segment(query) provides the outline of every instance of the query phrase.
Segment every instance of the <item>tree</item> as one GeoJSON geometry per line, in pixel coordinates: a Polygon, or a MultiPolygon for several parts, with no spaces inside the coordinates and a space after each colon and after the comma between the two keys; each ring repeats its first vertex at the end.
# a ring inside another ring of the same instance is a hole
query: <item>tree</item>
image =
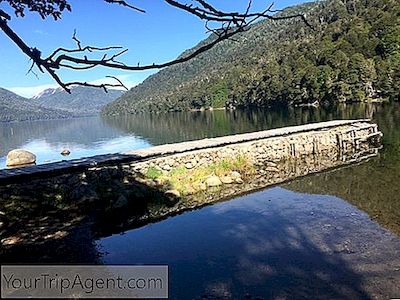
{"type": "MultiPolygon", "coordinates": [[[[263,18],[272,19],[278,19],[301,18],[308,24],[304,16],[300,15],[275,16],[273,6],[267,6],[264,11],[252,13],[251,8],[252,0],[249,0],[246,12],[228,12],[220,10],[204,0],[195,0],[196,5],[183,3],[173,0],[160,0],[165,2],[177,9],[182,10],[204,21],[207,31],[215,36],[213,40],[193,52],[174,60],[162,63],[156,63],[149,65],[134,65],[120,61],[120,57],[128,50],[121,47],[113,46],[106,47],[84,46],[74,33],[72,38],[76,43],[76,48],[72,49],[60,48],[56,49],[48,56],[44,58],[41,51],[26,44],[8,24],[12,16],[0,7],[0,28],[6,36],[20,48],[22,52],[32,60],[32,65],[29,71],[36,67],[40,72],[49,74],[65,91],[70,92],[71,85],[79,85],[100,87],[107,91],[108,87],[124,86],[122,82],[113,76],[117,82],[113,84],[90,84],[86,82],[64,82],[58,74],[59,69],[88,70],[98,67],[136,71],[140,71],[152,69],[159,69],[187,61],[210,49],[220,42],[248,29],[250,25],[263,18]],[[102,59],[90,58],[93,52],[102,53],[102,59]]],[[[14,13],[16,17],[24,17],[27,11],[39,14],[44,19],[52,16],[56,21],[67,11],[72,12],[72,7],[67,0],[0,0],[0,5],[8,6],[14,13]]],[[[144,10],[123,0],[101,0],[111,5],[116,4],[139,13],[145,13],[144,10]]]]}

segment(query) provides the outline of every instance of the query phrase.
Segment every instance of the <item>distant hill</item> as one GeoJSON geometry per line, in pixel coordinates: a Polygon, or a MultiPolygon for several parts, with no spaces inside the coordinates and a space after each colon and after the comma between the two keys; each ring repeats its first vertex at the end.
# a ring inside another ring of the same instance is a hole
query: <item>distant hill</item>
{"type": "MultiPolygon", "coordinates": [[[[302,104],[316,101],[327,103],[390,99],[399,101],[400,89],[400,6],[398,0],[329,0],[295,6],[284,10],[281,14],[305,13],[314,30],[298,19],[279,21],[266,20],[256,24],[246,32],[220,44],[188,62],[166,68],[155,74],[114,101],[103,108],[103,115],[113,115],[151,111],[155,112],[188,110],[204,107],[216,107],[231,106],[235,107],[266,106],[278,104],[302,104]]],[[[215,37],[211,37],[182,55],[194,50],[215,37]]]]}
{"type": "Polygon", "coordinates": [[[103,89],[90,87],[76,86],[71,89],[71,94],[69,94],[60,88],[52,89],[47,89],[32,98],[33,102],[44,107],[54,109],[59,109],[67,111],[76,115],[92,115],[98,113],[104,105],[116,99],[124,93],[120,90],[110,90],[106,93],[103,89]]]}
{"type": "Polygon", "coordinates": [[[73,116],[71,113],[64,111],[55,109],[51,109],[45,108],[31,102],[31,100],[22,97],[12,92],[2,88],[0,88],[0,122],[15,121],[37,120],[54,119],[69,118],[73,116]]]}

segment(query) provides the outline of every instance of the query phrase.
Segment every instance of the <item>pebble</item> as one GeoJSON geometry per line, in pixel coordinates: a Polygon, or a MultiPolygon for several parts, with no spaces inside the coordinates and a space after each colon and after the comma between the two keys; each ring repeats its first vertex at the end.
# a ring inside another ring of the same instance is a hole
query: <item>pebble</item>
{"type": "Polygon", "coordinates": [[[276,169],[277,165],[277,164],[273,162],[269,161],[267,163],[267,167],[275,167],[276,169]]]}
{"type": "Polygon", "coordinates": [[[170,171],[171,170],[171,166],[167,164],[162,167],[162,169],[166,171],[170,171]]]}
{"type": "Polygon", "coordinates": [[[233,179],[229,176],[224,176],[220,178],[221,182],[224,184],[231,184],[233,183],[233,179]]]}
{"type": "Polygon", "coordinates": [[[235,181],[235,183],[239,184],[243,184],[245,182],[240,178],[236,178],[235,181]]]}
{"type": "Polygon", "coordinates": [[[207,186],[212,187],[218,186],[222,185],[222,183],[219,177],[217,176],[211,176],[207,178],[206,182],[207,186]]]}
{"type": "Polygon", "coordinates": [[[241,178],[241,174],[239,172],[233,171],[232,173],[231,171],[230,177],[234,179],[234,180],[238,178],[241,178]]]}
{"type": "Polygon", "coordinates": [[[175,160],[173,159],[168,159],[166,162],[166,164],[170,166],[174,166],[175,164],[175,160]]]}
{"type": "Polygon", "coordinates": [[[268,167],[267,166],[266,171],[271,172],[279,172],[279,169],[275,167],[268,167]]]}
{"type": "Polygon", "coordinates": [[[67,149],[63,149],[61,152],[62,157],[63,156],[67,156],[71,154],[71,151],[67,149]]]}

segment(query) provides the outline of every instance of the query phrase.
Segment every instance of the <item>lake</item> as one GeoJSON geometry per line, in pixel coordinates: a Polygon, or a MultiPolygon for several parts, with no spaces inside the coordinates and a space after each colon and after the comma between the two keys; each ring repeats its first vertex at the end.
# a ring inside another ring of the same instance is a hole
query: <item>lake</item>
{"type": "Polygon", "coordinates": [[[108,118],[97,117],[66,120],[0,124],[0,164],[4,167],[6,154],[10,149],[21,148],[33,151],[38,156],[38,163],[66,159],[59,154],[64,147],[72,150],[68,159],[148,147],[155,145],[219,136],[336,119],[372,118],[384,134],[383,147],[378,156],[364,163],[300,178],[291,182],[205,207],[126,231],[115,228],[109,233],[99,235],[91,239],[86,227],[81,228],[77,238],[69,237],[67,245],[47,248],[46,253],[39,255],[32,247],[1,259],[5,262],[15,261],[76,263],[125,264],[167,264],[169,268],[171,299],[288,299],[299,298],[340,299],[399,298],[400,291],[400,104],[356,104],[329,108],[296,108],[276,110],[224,111],[137,115],[108,118]]]}
{"type": "Polygon", "coordinates": [[[241,111],[224,111],[156,114],[144,114],[116,117],[89,117],[64,120],[0,123],[0,168],[5,168],[6,155],[11,149],[22,148],[37,154],[37,164],[40,164],[68,159],[73,159],[102,154],[145,148],[150,146],[233,134],[250,132],[292,125],[299,125],[311,122],[317,122],[335,119],[363,118],[372,116],[377,107],[359,104],[350,106],[327,109],[319,109],[307,108],[241,111]],[[72,152],[69,157],[64,157],[60,154],[63,149],[68,149],[72,152]]]}

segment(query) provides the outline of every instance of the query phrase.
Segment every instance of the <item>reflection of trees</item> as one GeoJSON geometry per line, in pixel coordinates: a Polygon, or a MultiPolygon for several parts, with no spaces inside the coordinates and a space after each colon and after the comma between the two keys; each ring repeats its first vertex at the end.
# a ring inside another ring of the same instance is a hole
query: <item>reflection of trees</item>
{"type": "Polygon", "coordinates": [[[383,225],[400,234],[400,188],[399,184],[400,180],[400,107],[397,105],[386,105],[372,110],[369,107],[366,111],[373,115],[373,119],[379,124],[379,128],[384,134],[383,141],[384,147],[381,152],[379,157],[372,160],[368,163],[353,166],[331,172],[314,175],[294,181],[286,186],[289,188],[296,191],[319,194],[331,194],[342,198],[355,205],[370,215],[383,225]]]}
{"type": "Polygon", "coordinates": [[[105,124],[98,118],[79,118],[64,120],[60,120],[38,121],[30,122],[0,123],[0,156],[6,155],[9,150],[20,147],[28,141],[37,139],[41,139],[45,140],[49,143],[76,143],[82,145],[89,145],[100,140],[109,139],[121,136],[121,131],[115,128],[110,127],[105,124]]]}
{"type": "Polygon", "coordinates": [[[206,138],[232,134],[249,132],[293,125],[298,125],[335,119],[340,119],[363,118],[371,114],[370,111],[374,111],[376,107],[365,104],[350,105],[318,109],[305,107],[297,108],[289,108],[254,110],[246,110],[202,112],[180,113],[142,114],[120,116],[118,117],[104,117],[104,121],[110,126],[121,130],[127,133],[138,135],[147,139],[154,145],[206,138]]]}
{"type": "MultiPolygon", "coordinates": [[[[121,116],[117,118],[109,117],[101,118],[80,118],[65,120],[58,120],[11,123],[0,123],[0,156],[4,156],[9,150],[17,148],[31,140],[42,139],[50,143],[75,143],[83,145],[90,145],[97,141],[111,139],[125,134],[135,134],[147,139],[154,145],[206,138],[268,129],[293,125],[297,125],[334,119],[363,118],[374,113],[380,106],[357,104],[324,109],[306,108],[289,108],[261,110],[235,111],[225,111],[157,114],[144,114],[121,116]]],[[[390,110],[390,106],[383,109],[390,110]]]]}

